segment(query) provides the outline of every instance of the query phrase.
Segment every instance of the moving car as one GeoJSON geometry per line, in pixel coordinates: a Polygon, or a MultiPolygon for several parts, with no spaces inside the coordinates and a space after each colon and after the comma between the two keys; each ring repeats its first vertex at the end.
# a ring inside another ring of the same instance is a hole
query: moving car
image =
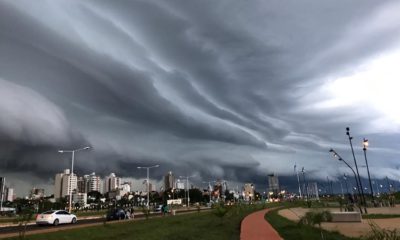
{"type": "Polygon", "coordinates": [[[69,223],[74,224],[78,221],[76,215],[70,213],[64,210],[50,210],[37,215],[36,220],[36,224],[38,225],[51,224],[56,226],[60,224],[64,224],[69,223]]]}
{"type": "Polygon", "coordinates": [[[121,220],[126,218],[126,214],[124,210],[122,209],[116,208],[118,209],[112,209],[109,211],[108,212],[106,216],[107,221],[114,220],[121,220]]]}

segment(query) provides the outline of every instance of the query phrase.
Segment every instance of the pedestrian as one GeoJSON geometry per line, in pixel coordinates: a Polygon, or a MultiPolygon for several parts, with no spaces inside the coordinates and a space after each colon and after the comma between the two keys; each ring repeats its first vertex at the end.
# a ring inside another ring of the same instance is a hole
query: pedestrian
{"type": "Polygon", "coordinates": [[[132,206],[131,211],[131,218],[134,219],[134,208],[132,206]]]}
{"type": "Polygon", "coordinates": [[[167,215],[168,213],[168,205],[165,205],[164,208],[164,215],[167,215]]]}

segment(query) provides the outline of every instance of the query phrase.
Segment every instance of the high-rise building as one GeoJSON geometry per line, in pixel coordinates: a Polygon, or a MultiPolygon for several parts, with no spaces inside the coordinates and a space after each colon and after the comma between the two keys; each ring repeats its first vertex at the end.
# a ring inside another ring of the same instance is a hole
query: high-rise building
{"type": "MultiPolygon", "coordinates": [[[[149,183],[149,192],[156,191],[156,185],[155,184],[149,183]]],[[[147,189],[146,190],[147,192],[147,189]]]]}
{"type": "Polygon", "coordinates": [[[253,201],[254,199],[255,185],[251,183],[247,183],[244,185],[244,189],[243,196],[245,201],[253,201]]]}
{"type": "Polygon", "coordinates": [[[107,193],[111,191],[119,188],[120,186],[121,181],[119,177],[116,177],[115,173],[111,173],[109,176],[105,177],[104,186],[104,193],[107,193]]]}
{"type": "Polygon", "coordinates": [[[72,195],[72,201],[74,204],[78,203],[81,207],[85,207],[87,204],[87,193],[82,193],[74,192],[72,195]]]}
{"type": "Polygon", "coordinates": [[[273,174],[269,174],[268,177],[268,192],[272,192],[272,194],[277,196],[278,195],[280,191],[279,180],[277,175],[273,174]]]}
{"type": "Polygon", "coordinates": [[[32,199],[39,199],[44,197],[45,196],[44,193],[44,189],[32,188],[30,192],[29,198],[32,199]]]}
{"type": "Polygon", "coordinates": [[[89,176],[87,175],[83,176],[85,177],[78,177],[77,182],[77,187],[78,193],[87,193],[87,185],[86,176],[89,176]]]}
{"type": "Polygon", "coordinates": [[[89,175],[85,175],[86,185],[86,190],[87,194],[89,192],[95,191],[100,192],[101,186],[101,180],[100,176],[96,176],[95,172],[94,172],[89,175]]]}
{"type": "Polygon", "coordinates": [[[5,202],[6,201],[13,202],[14,198],[15,200],[14,189],[12,188],[6,188],[5,202]]]}
{"type": "Polygon", "coordinates": [[[164,188],[165,192],[166,190],[174,188],[175,184],[175,177],[172,172],[173,171],[170,171],[165,175],[164,180],[164,188]]]}
{"type": "Polygon", "coordinates": [[[182,183],[179,179],[176,181],[176,185],[175,188],[178,189],[185,189],[185,185],[183,181],[182,183]]]}
{"type": "Polygon", "coordinates": [[[125,182],[121,184],[121,189],[122,191],[127,193],[130,192],[131,192],[131,185],[133,185],[129,182],[125,182]]]}
{"type": "Polygon", "coordinates": [[[60,199],[62,196],[63,181],[63,177],[65,174],[69,174],[69,169],[65,169],[63,173],[58,173],[55,175],[54,192],[54,198],[56,199],[60,199]]]}
{"type": "Polygon", "coordinates": [[[77,177],[74,173],[72,176],[69,169],[65,169],[63,173],[60,173],[56,174],[55,179],[55,186],[54,195],[55,199],[58,199],[69,195],[72,191],[77,190],[77,177]]]}

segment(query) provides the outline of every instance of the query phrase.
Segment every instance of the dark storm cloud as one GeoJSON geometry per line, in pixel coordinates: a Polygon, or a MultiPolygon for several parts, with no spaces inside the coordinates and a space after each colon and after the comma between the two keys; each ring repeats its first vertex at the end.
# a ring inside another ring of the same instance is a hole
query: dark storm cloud
{"type": "MultiPolygon", "coordinates": [[[[94,150],[78,154],[77,172],[81,174],[95,171],[102,175],[113,172],[126,177],[137,177],[140,173],[135,166],[160,163],[161,167],[153,171],[157,179],[170,170],[183,174],[195,174],[197,179],[226,178],[238,182],[260,182],[260,178],[271,172],[292,175],[294,160],[308,168],[315,177],[334,176],[343,170],[335,161],[329,161],[328,149],[333,146],[343,151],[347,150],[344,128],[351,125],[354,132],[381,139],[379,152],[372,153],[372,159],[382,156],[387,160],[382,168],[392,167],[397,153],[389,150],[396,146],[385,137],[398,139],[395,133],[378,136],[372,123],[359,127],[359,122],[372,113],[374,121],[382,118],[379,112],[368,107],[361,109],[354,105],[332,108],[322,107],[329,98],[322,88],[332,80],[347,74],[365,60],[396,47],[400,33],[395,23],[398,4],[390,2],[381,3],[374,1],[353,2],[344,4],[310,1],[285,5],[280,1],[231,2],[227,1],[164,1],[69,1],[47,2],[1,1],[0,6],[0,110],[0,130],[2,166],[1,172],[14,178],[29,171],[32,179],[41,178],[50,185],[52,176],[67,167],[70,156],[57,154],[56,150],[90,145],[94,150]],[[328,164],[332,167],[320,172],[328,164]]],[[[397,171],[385,171],[392,177],[398,176],[397,171]]]]}

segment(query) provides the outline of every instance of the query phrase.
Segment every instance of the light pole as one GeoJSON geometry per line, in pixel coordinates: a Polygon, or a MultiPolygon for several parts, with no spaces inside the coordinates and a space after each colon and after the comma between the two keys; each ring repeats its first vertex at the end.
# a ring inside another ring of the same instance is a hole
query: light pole
{"type": "Polygon", "coordinates": [[[209,202],[211,205],[211,193],[212,191],[211,182],[216,182],[214,181],[203,181],[203,183],[208,183],[209,191],[209,202]]]}
{"type": "Polygon", "coordinates": [[[297,167],[295,162],[294,169],[295,173],[296,172],[298,184],[298,187],[300,199],[302,199],[302,195],[301,188],[300,184],[299,171],[297,171],[297,167]]]}
{"type": "Polygon", "coordinates": [[[361,199],[364,204],[364,209],[366,214],[367,213],[366,202],[364,194],[364,191],[362,185],[361,179],[359,173],[356,158],[354,152],[353,146],[352,144],[352,140],[353,138],[350,133],[350,128],[348,127],[346,127],[346,134],[348,137],[351,148],[354,161],[357,173],[358,178],[359,186],[361,190],[361,195],[362,199],[361,199]]]}
{"type": "Polygon", "coordinates": [[[346,188],[347,193],[349,193],[348,187],[347,178],[346,174],[344,174],[343,179],[345,180],[346,188]]]}
{"type": "Polygon", "coordinates": [[[73,176],[74,164],[75,152],[81,151],[83,150],[87,150],[91,148],[89,146],[81,148],[72,150],[58,150],[59,153],[72,153],[72,157],[71,172],[69,179],[69,212],[71,212],[72,208],[72,180],[73,176]]]}
{"type": "Polygon", "coordinates": [[[374,196],[372,184],[370,176],[369,168],[367,159],[367,155],[366,154],[369,143],[368,144],[368,139],[365,139],[364,137],[363,142],[363,150],[366,164],[368,175],[369,182],[371,193],[372,198],[372,202],[374,205],[375,206],[374,196]]]}
{"type": "Polygon", "coordinates": [[[306,184],[305,171],[304,167],[302,167],[302,172],[304,185],[305,187],[306,201],[308,201],[308,196],[309,198],[308,191],[308,184],[306,184]]]}
{"type": "MultiPolygon", "coordinates": [[[[334,157],[338,158],[338,160],[344,162],[352,171],[354,175],[356,181],[358,193],[360,197],[361,195],[357,179],[357,175],[353,168],[334,150],[332,149],[329,150],[331,151],[328,151],[334,154],[334,157]]],[[[360,211],[360,213],[362,213],[362,209],[360,205],[359,207],[360,211]]],[[[366,208],[364,205],[365,211],[366,213],[366,208]]],[[[361,201],[362,203],[362,200],[361,201]]]]}
{"type": "Polygon", "coordinates": [[[189,178],[191,178],[194,176],[178,176],[181,178],[186,178],[186,182],[187,196],[187,206],[189,209],[190,202],[190,198],[189,189],[190,191],[189,186],[189,178]]]}
{"type": "Polygon", "coordinates": [[[155,165],[153,166],[147,166],[143,167],[139,166],[136,168],[141,169],[146,169],[147,171],[147,207],[149,211],[149,169],[151,168],[155,168],[159,167],[159,165],[155,165]]]}

